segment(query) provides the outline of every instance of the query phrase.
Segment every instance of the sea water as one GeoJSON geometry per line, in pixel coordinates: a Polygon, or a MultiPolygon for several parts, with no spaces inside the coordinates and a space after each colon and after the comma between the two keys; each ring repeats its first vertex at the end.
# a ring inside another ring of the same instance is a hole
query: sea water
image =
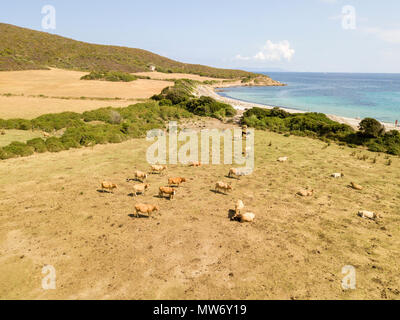
{"type": "Polygon", "coordinates": [[[244,101],[312,112],[318,112],[352,118],[361,118],[371,117],[383,122],[394,123],[398,119],[400,123],[400,74],[361,74],[339,73],[303,73],[281,72],[264,73],[275,80],[285,83],[287,87],[238,87],[226,88],[219,92],[222,96],[238,99],[244,101]]]}

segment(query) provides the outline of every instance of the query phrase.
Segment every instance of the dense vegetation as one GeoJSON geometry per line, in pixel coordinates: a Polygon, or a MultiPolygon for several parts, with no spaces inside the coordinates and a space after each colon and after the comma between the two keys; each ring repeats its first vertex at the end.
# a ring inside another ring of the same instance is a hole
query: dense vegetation
{"type": "Polygon", "coordinates": [[[0,24],[0,71],[45,69],[49,67],[87,71],[96,71],[100,70],[119,71],[128,73],[150,71],[150,66],[155,66],[157,70],[163,72],[188,73],[217,78],[224,78],[229,79],[254,76],[253,73],[237,70],[220,69],[199,65],[181,63],[144,50],[124,47],[100,45],[86,43],[51,34],[18,27],[7,24],[0,24]]]}
{"type": "Polygon", "coordinates": [[[31,155],[35,152],[41,153],[47,151],[54,152],[87,146],[92,146],[97,144],[114,143],[118,143],[131,138],[137,138],[144,137],[148,130],[156,128],[165,128],[165,121],[191,117],[193,115],[186,110],[178,106],[161,106],[156,102],[149,102],[147,103],[141,103],[123,108],[103,108],[82,113],[83,114],[68,112],[57,114],[50,114],[44,115],[32,120],[16,119],[4,120],[0,120],[0,128],[26,130],[37,129],[52,133],[57,135],[44,140],[40,138],[32,139],[26,143],[14,142],[7,146],[0,149],[0,159],[6,159],[21,156],[31,155]]]}
{"type": "Polygon", "coordinates": [[[385,128],[376,119],[366,118],[360,124],[360,130],[356,132],[352,127],[330,120],[325,114],[317,113],[289,113],[278,108],[270,110],[258,108],[254,108],[245,112],[242,122],[245,125],[259,129],[266,130],[267,129],[276,132],[301,136],[307,136],[321,139],[325,141],[331,140],[347,144],[351,146],[359,145],[367,147],[370,151],[379,152],[384,152],[395,155],[400,155],[400,132],[396,130],[385,132],[385,128]]]}
{"type": "Polygon", "coordinates": [[[236,110],[230,105],[216,101],[216,100],[210,97],[205,97],[195,98],[192,93],[195,86],[199,82],[187,79],[175,80],[175,85],[164,89],[160,94],[152,97],[153,100],[159,101],[160,105],[177,105],[196,115],[216,118],[221,120],[226,117],[230,117],[236,115],[236,110]]]}
{"type": "Polygon", "coordinates": [[[102,80],[116,82],[130,82],[134,81],[138,79],[137,77],[131,74],[123,72],[115,71],[92,71],[92,72],[82,77],[81,76],[81,80],[102,80]]]}

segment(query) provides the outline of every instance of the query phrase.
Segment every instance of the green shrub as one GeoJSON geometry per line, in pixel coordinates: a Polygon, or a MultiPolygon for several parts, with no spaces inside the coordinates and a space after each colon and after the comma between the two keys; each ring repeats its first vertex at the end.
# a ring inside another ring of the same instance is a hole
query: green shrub
{"type": "Polygon", "coordinates": [[[33,147],[35,152],[39,153],[43,153],[47,151],[47,149],[46,144],[44,140],[40,138],[37,138],[27,141],[27,145],[33,147]]]}
{"type": "Polygon", "coordinates": [[[185,108],[190,112],[197,115],[202,116],[207,116],[216,118],[221,119],[226,117],[230,117],[236,115],[236,110],[230,105],[216,101],[214,98],[202,96],[202,98],[192,99],[185,103],[185,108]]]}
{"type": "Polygon", "coordinates": [[[5,120],[1,119],[0,122],[0,128],[5,129],[11,129],[24,130],[28,130],[32,129],[32,124],[30,120],[22,119],[13,119],[5,120]]]}
{"type": "Polygon", "coordinates": [[[12,158],[16,157],[16,155],[7,151],[3,148],[0,148],[0,160],[3,160],[12,158]]]}
{"type": "Polygon", "coordinates": [[[12,142],[11,144],[5,147],[3,147],[3,150],[7,153],[13,154],[13,155],[22,157],[32,155],[34,152],[34,148],[24,143],[20,142],[12,142]]]}
{"type": "Polygon", "coordinates": [[[55,130],[59,130],[65,128],[82,125],[82,120],[81,122],[82,115],[77,113],[71,112],[64,112],[62,113],[52,114],[48,114],[40,116],[32,120],[33,127],[49,132],[51,132],[55,130]]]}
{"type": "Polygon", "coordinates": [[[63,135],[60,139],[62,144],[64,148],[65,149],[67,150],[75,148],[80,148],[81,146],[79,142],[70,137],[63,135]]]}
{"type": "Polygon", "coordinates": [[[94,71],[82,77],[81,76],[81,80],[102,80],[116,82],[129,82],[134,81],[138,79],[137,77],[128,73],[116,71],[110,71],[106,72],[98,71],[94,71]]]}
{"type": "Polygon", "coordinates": [[[109,108],[102,108],[90,111],[85,112],[82,114],[84,122],[97,121],[110,122],[111,120],[111,111],[113,110],[112,107],[107,107],[109,108]]]}
{"type": "Polygon", "coordinates": [[[360,132],[364,135],[368,137],[376,138],[382,136],[385,132],[384,126],[378,121],[372,118],[366,118],[361,121],[359,126],[360,132]]]}
{"type": "Polygon", "coordinates": [[[65,149],[60,139],[56,137],[52,137],[48,139],[47,139],[45,143],[46,143],[47,150],[51,152],[59,152],[65,150],[65,149]]]}
{"type": "Polygon", "coordinates": [[[193,80],[187,79],[180,79],[175,81],[175,85],[166,88],[162,90],[162,91],[159,95],[155,95],[151,98],[156,101],[160,101],[164,99],[170,100],[174,106],[187,101],[194,97],[192,93],[193,93],[194,88],[198,82],[193,80]]]}

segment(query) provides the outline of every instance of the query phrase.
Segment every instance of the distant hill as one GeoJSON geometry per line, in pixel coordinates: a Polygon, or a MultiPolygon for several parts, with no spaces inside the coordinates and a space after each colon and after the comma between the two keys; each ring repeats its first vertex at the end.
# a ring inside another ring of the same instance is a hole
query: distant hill
{"type": "Polygon", "coordinates": [[[74,40],[51,34],[0,23],[0,71],[45,69],[51,67],[84,71],[92,71],[99,70],[112,71],[139,72],[150,71],[150,66],[154,64],[159,72],[188,73],[217,78],[236,78],[254,76],[254,74],[246,71],[221,69],[199,65],[181,63],[141,49],[113,46],[91,44],[74,40]]]}

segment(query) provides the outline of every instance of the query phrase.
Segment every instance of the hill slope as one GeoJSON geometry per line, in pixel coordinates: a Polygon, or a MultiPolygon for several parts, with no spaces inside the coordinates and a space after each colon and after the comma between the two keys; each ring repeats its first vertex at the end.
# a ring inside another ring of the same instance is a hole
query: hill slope
{"type": "Polygon", "coordinates": [[[155,65],[159,72],[189,73],[218,78],[235,78],[252,76],[252,73],[238,70],[219,69],[200,65],[187,64],[178,62],[141,49],[113,46],[91,44],[74,40],[51,34],[0,23],[0,71],[25,70],[45,69],[47,67],[53,67],[85,71],[100,70],[108,70],[130,72],[141,72],[150,70],[149,65],[155,65]]]}

